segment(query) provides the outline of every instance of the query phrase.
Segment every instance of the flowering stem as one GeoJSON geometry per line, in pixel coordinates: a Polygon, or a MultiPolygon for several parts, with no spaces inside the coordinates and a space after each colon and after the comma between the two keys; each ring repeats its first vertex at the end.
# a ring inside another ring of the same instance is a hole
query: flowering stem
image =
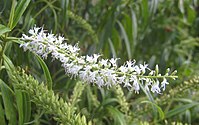
{"type": "Polygon", "coordinates": [[[149,86],[151,86],[151,92],[161,93],[161,88],[164,92],[166,84],[170,84],[167,82],[167,78],[171,78],[175,80],[176,76],[176,70],[172,74],[168,68],[165,75],[159,74],[158,66],[153,70],[149,69],[148,64],[143,64],[135,65],[135,61],[128,61],[122,66],[118,67],[117,63],[117,59],[113,58],[109,60],[110,59],[102,59],[98,58],[102,55],[95,54],[90,56],[79,56],[79,50],[81,50],[77,46],[68,45],[64,40],[65,38],[60,36],[56,36],[53,34],[46,34],[42,28],[34,28],[29,30],[30,36],[23,34],[22,40],[29,41],[29,42],[19,45],[24,48],[25,51],[28,50],[36,53],[44,58],[47,58],[47,55],[50,54],[52,55],[53,59],[57,59],[61,61],[66,73],[74,77],[79,77],[83,81],[90,83],[96,83],[100,87],[106,86],[110,87],[117,84],[122,84],[131,90],[133,90],[138,94],[140,89],[140,84],[144,85],[146,90],[149,90],[149,86]],[[159,85],[160,81],[158,80],[162,78],[161,85],[159,85]]]}

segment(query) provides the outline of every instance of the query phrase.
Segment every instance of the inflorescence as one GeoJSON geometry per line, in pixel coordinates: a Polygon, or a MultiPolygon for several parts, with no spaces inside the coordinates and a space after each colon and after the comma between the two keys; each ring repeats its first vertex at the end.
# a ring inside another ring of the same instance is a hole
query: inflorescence
{"type": "Polygon", "coordinates": [[[60,60],[65,70],[66,74],[76,78],[78,77],[85,82],[90,83],[96,83],[99,88],[105,86],[109,88],[114,85],[121,84],[131,90],[133,90],[138,94],[142,86],[147,91],[151,90],[154,94],[155,93],[161,94],[160,93],[165,90],[166,85],[169,84],[167,80],[168,78],[177,79],[176,72],[170,73],[169,67],[164,76],[159,73],[157,64],[155,70],[151,70],[148,66],[148,64],[142,64],[136,65],[134,61],[127,61],[124,65],[118,66],[117,63],[118,58],[105,59],[101,58],[101,55],[95,54],[88,56],[80,56],[79,53],[80,48],[77,45],[73,46],[66,43],[64,37],[55,35],[50,33],[46,33],[42,28],[35,27],[29,30],[30,36],[23,34],[22,39],[23,40],[28,42],[22,44],[19,46],[23,47],[24,51],[28,50],[37,54],[41,56],[45,59],[50,53],[53,59],[60,60]]]}

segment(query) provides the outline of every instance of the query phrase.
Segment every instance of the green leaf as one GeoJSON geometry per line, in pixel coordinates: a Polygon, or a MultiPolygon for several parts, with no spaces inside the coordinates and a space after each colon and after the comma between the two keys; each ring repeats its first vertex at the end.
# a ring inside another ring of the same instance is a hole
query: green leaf
{"type": "Polygon", "coordinates": [[[41,58],[41,56],[40,58],[37,54],[36,56],[43,70],[45,77],[48,88],[50,91],[52,88],[52,79],[49,71],[47,66],[43,60],[41,58]]]}
{"type": "Polygon", "coordinates": [[[132,30],[133,26],[131,25],[133,25],[132,21],[133,21],[131,17],[131,15],[127,14],[122,14],[123,18],[121,22],[125,30],[129,40],[130,42],[131,40],[130,45],[134,45],[133,36],[133,28],[132,30]]]}
{"type": "Polygon", "coordinates": [[[148,21],[149,15],[148,2],[150,1],[146,0],[142,0],[141,9],[142,7],[142,14],[143,20],[143,24],[142,24],[144,28],[146,26],[148,21]]]}
{"type": "Polygon", "coordinates": [[[137,41],[137,33],[138,35],[137,31],[138,32],[137,20],[136,15],[134,11],[135,10],[131,10],[132,26],[132,33],[134,46],[134,48],[137,43],[136,39],[137,41]]]}
{"type": "Polygon", "coordinates": [[[14,106],[14,103],[13,92],[12,92],[10,87],[8,86],[0,79],[0,84],[2,95],[4,106],[5,110],[5,114],[8,121],[9,121],[9,125],[16,125],[17,121],[17,115],[16,110],[14,106]]]}
{"type": "Polygon", "coordinates": [[[160,107],[156,104],[152,102],[148,101],[143,101],[140,103],[147,103],[152,105],[156,107],[158,111],[160,119],[162,119],[163,120],[165,116],[163,111],[162,111],[161,107],[160,107]]]}
{"type": "Polygon", "coordinates": [[[126,47],[128,55],[128,59],[131,59],[132,55],[131,54],[131,48],[129,39],[125,30],[122,24],[118,21],[116,22],[118,23],[121,30],[121,32],[124,38],[124,40],[126,47]]]}
{"type": "Polygon", "coordinates": [[[115,98],[106,98],[108,99],[104,99],[102,103],[100,105],[96,110],[96,114],[98,111],[99,113],[101,109],[106,107],[110,104],[116,102],[117,102],[119,101],[115,98]]]}
{"type": "Polygon", "coordinates": [[[11,16],[9,17],[12,17],[13,16],[13,18],[10,18],[11,21],[8,21],[12,23],[9,23],[10,28],[13,29],[19,21],[19,20],[28,6],[30,2],[30,0],[20,0],[16,7],[16,9],[15,8],[15,7],[12,8],[13,11],[12,13],[12,11],[11,12],[11,16]],[[13,13],[14,12],[14,17],[13,14],[13,13]],[[14,9],[16,10],[14,10],[13,9],[14,9]]]}
{"type": "Polygon", "coordinates": [[[166,118],[168,118],[176,115],[186,111],[186,110],[195,106],[199,105],[199,103],[197,102],[192,102],[194,103],[184,104],[186,105],[181,105],[171,110],[166,113],[166,118]]]}
{"type": "Polygon", "coordinates": [[[121,37],[120,37],[118,29],[114,28],[113,27],[112,32],[111,38],[110,38],[114,46],[114,48],[116,52],[116,55],[118,51],[119,52],[119,51],[124,49],[122,47],[121,37]],[[116,50],[117,50],[117,51],[116,51],[116,50]]]}
{"type": "Polygon", "coordinates": [[[5,65],[7,71],[10,78],[12,77],[12,73],[14,69],[15,71],[15,68],[11,60],[4,54],[3,57],[4,61],[4,65],[5,65]]]}
{"type": "Polygon", "coordinates": [[[188,12],[187,17],[187,19],[188,23],[192,24],[194,21],[196,17],[196,12],[193,7],[189,5],[187,9],[187,14],[188,12]]]}
{"type": "MultiPolygon", "coordinates": [[[[151,91],[147,91],[141,83],[140,86],[142,90],[146,95],[149,101],[150,102],[154,104],[155,104],[155,102],[153,97],[151,93],[149,92],[151,91]]],[[[157,116],[157,109],[155,105],[152,105],[153,111],[155,116],[157,116]]]]}
{"type": "Polygon", "coordinates": [[[16,0],[12,0],[12,5],[9,19],[8,26],[11,30],[12,28],[13,22],[14,20],[15,10],[17,3],[17,1],[16,0]]]}
{"type": "Polygon", "coordinates": [[[21,91],[17,90],[15,90],[16,104],[17,102],[18,116],[19,114],[18,118],[19,116],[18,125],[23,125],[24,124],[23,121],[24,117],[23,110],[23,96],[21,91]]]}
{"type": "Polygon", "coordinates": [[[23,99],[24,109],[23,107],[24,111],[23,109],[24,115],[24,123],[29,122],[30,121],[31,113],[31,103],[30,96],[28,94],[24,93],[23,94],[23,99]]]}
{"type": "Polygon", "coordinates": [[[126,125],[126,122],[124,116],[118,109],[111,106],[110,106],[106,107],[106,108],[111,115],[111,116],[114,120],[115,124],[113,125],[126,125]]]}
{"type": "Polygon", "coordinates": [[[104,106],[107,105],[111,103],[119,101],[115,98],[108,98],[106,99],[102,102],[103,107],[104,106]]]}
{"type": "Polygon", "coordinates": [[[15,88],[15,94],[17,106],[18,112],[19,121],[18,122],[19,125],[24,125],[24,123],[28,122],[30,120],[31,112],[31,102],[29,98],[29,95],[28,94],[21,91],[22,90],[16,90],[15,88]]]}
{"type": "MultiPolygon", "coordinates": [[[[15,95],[16,101],[18,112],[18,116],[19,118],[18,123],[19,125],[23,125],[24,123],[29,121],[31,113],[31,103],[28,95],[27,94],[15,89],[15,95]]],[[[15,68],[13,64],[9,58],[5,55],[3,55],[4,60],[4,64],[6,68],[8,74],[11,79],[12,75],[13,70],[15,70],[15,68]]]]}
{"type": "Polygon", "coordinates": [[[1,125],[6,125],[4,114],[5,114],[4,111],[3,107],[2,106],[2,100],[0,98],[0,117],[1,125]]]}
{"type": "Polygon", "coordinates": [[[11,31],[9,28],[1,24],[0,25],[0,36],[3,35],[3,34],[11,31]]]}
{"type": "Polygon", "coordinates": [[[111,53],[112,51],[113,58],[116,58],[117,57],[115,49],[113,44],[110,38],[108,40],[110,47],[111,53]]]}

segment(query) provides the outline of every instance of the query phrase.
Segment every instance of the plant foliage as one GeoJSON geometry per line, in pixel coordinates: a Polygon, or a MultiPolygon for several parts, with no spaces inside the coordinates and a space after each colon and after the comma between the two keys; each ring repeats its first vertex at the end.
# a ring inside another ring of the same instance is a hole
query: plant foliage
{"type": "Polygon", "coordinates": [[[37,125],[42,124],[47,125],[51,124],[92,125],[127,125],[136,124],[140,125],[163,124],[169,125],[174,124],[180,125],[189,124],[199,124],[199,76],[199,67],[198,63],[199,55],[198,51],[199,47],[199,2],[196,0],[134,0],[93,0],[89,1],[85,0],[80,1],[58,0],[0,0],[0,117],[1,125],[17,125],[32,124],[37,125]],[[41,27],[36,34],[31,34],[35,26],[41,27]],[[58,38],[63,39],[61,44],[54,44],[58,38]],[[47,36],[40,39],[40,31],[47,36]],[[85,69],[88,69],[87,76],[83,77],[83,71],[85,75],[85,69]],[[52,53],[57,49],[58,53],[52,53]],[[50,50],[52,46],[56,49],[50,50]],[[99,78],[94,78],[93,74],[99,78]],[[126,77],[122,81],[122,76],[126,77]],[[137,61],[135,65],[134,59],[137,61]],[[52,57],[48,56],[50,53],[52,57]]]}

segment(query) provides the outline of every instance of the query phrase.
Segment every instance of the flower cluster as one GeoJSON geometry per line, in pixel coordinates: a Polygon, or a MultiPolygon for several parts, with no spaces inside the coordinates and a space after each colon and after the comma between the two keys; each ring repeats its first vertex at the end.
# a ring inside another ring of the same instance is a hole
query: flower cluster
{"type": "Polygon", "coordinates": [[[79,55],[79,49],[77,45],[73,46],[66,43],[64,37],[54,35],[54,34],[44,32],[43,28],[34,27],[34,28],[29,30],[30,36],[23,34],[22,40],[29,41],[20,45],[25,51],[28,50],[32,52],[36,53],[44,58],[48,58],[47,57],[50,53],[54,59],[60,60],[65,70],[66,74],[76,78],[77,77],[85,82],[90,83],[97,84],[98,87],[104,87],[102,86],[110,87],[117,84],[123,84],[123,86],[129,88],[127,89],[133,90],[138,94],[142,86],[147,91],[151,90],[154,93],[160,93],[165,90],[165,86],[170,83],[167,82],[167,78],[173,78],[173,79],[177,78],[174,72],[170,74],[168,69],[165,75],[158,74],[158,65],[155,70],[149,69],[148,64],[142,64],[136,65],[134,60],[132,61],[127,61],[124,65],[118,66],[117,63],[118,58],[106,59],[101,58],[101,55],[97,54],[82,56],[79,55]]]}

